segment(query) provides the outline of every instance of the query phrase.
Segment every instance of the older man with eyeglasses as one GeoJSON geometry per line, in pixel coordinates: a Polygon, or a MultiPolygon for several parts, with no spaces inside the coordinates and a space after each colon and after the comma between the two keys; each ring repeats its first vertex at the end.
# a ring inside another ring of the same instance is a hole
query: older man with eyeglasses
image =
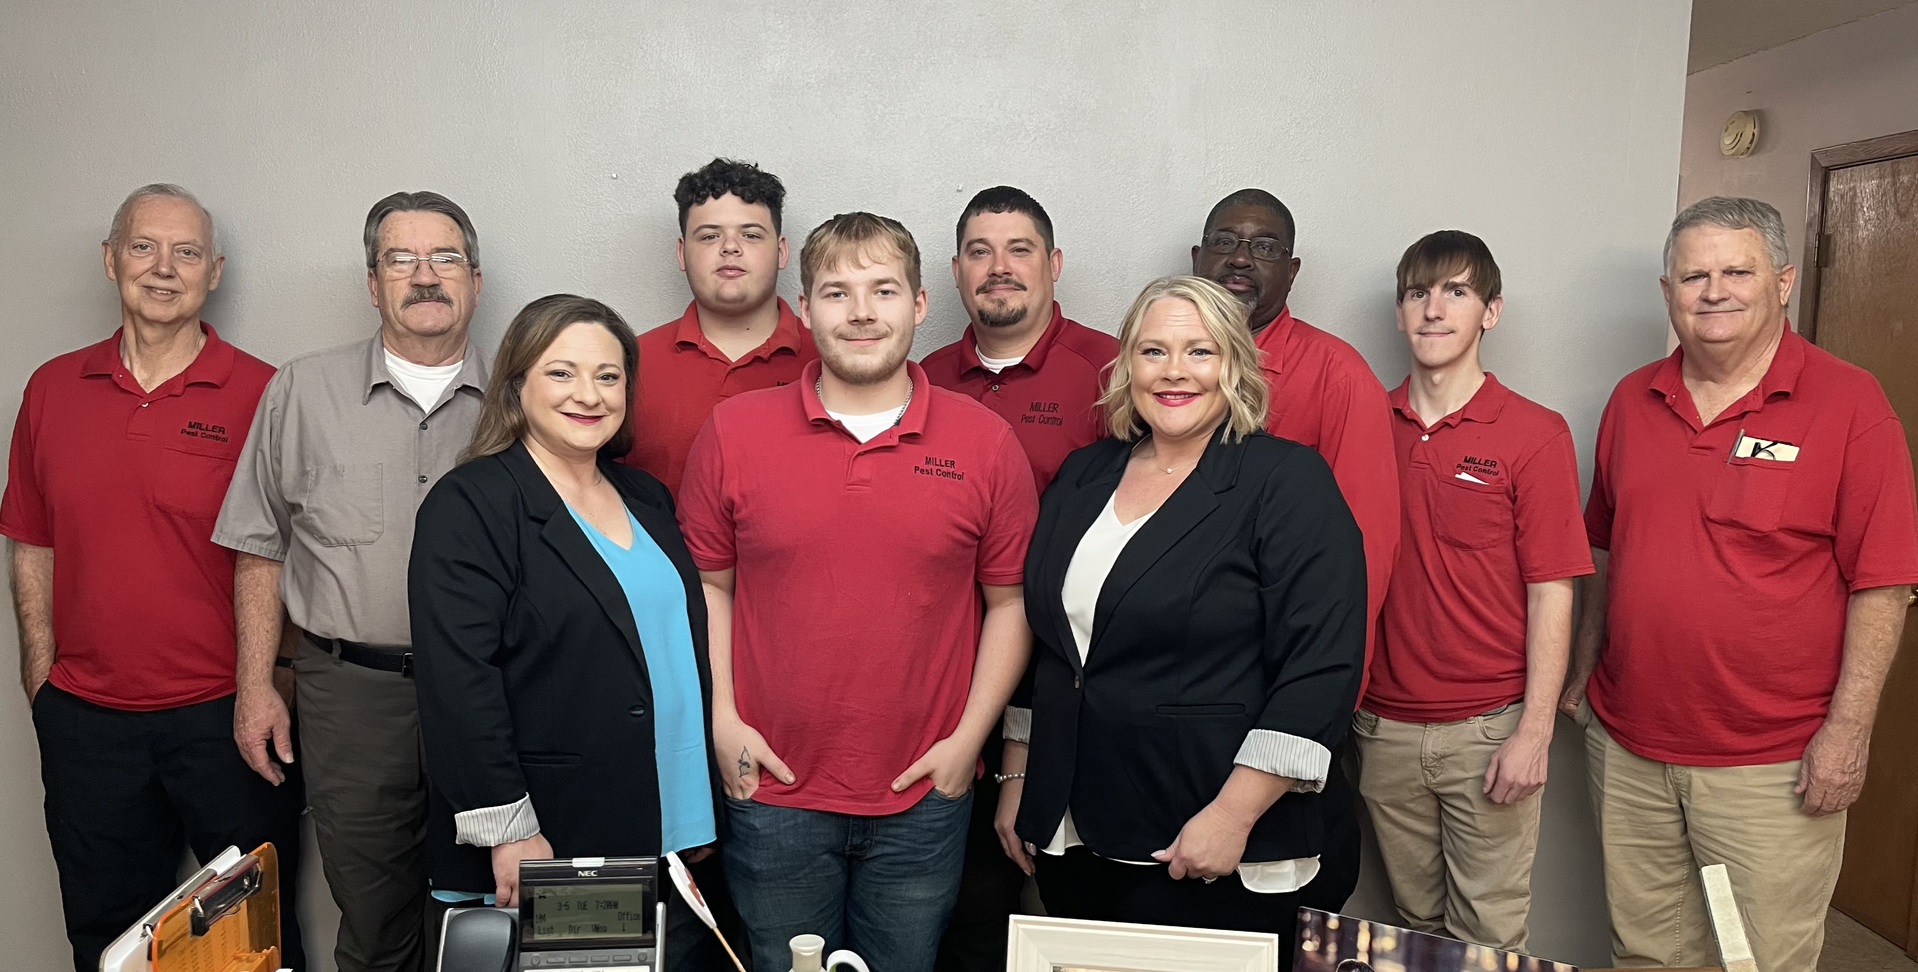
{"type": "Polygon", "coordinates": [[[437,192],[400,192],[376,202],[365,222],[367,285],[382,326],[368,339],[295,358],[277,374],[264,393],[212,539],[239,552],[234,580],[239,653],[234,733],[245,759],[260,775],[275,783],[294,756],[287,709],[271,687],[276,664],[294,669],[301,722],[300,750],[327,880],[342,915],[335,955],[340,972],[409,972],[423,967],[427,890],[421,853],[428,799],[420,758],[406,582],[416,508],[467,445],[480,413],[488,372],[486,357],[469,343],[469,327],[481,286],[476,233],[465,211],[437,192]]]}

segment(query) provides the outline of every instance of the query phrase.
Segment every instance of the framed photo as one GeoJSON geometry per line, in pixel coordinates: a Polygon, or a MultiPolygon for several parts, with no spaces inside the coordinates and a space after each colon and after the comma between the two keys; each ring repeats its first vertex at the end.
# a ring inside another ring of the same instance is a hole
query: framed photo
{"type": "Polygon", "coordinates": [[[1014,915],[1010,920],[1007,972],[1276,972],[1280,955],[1279,939],[1273,934],[1014,915]]]}
{"type": "Polygon", "coordinates": [[[1301,907],[1293,972],[1496,972],[1579,972],[1573,966],[1382,923],[1301,907]]]}

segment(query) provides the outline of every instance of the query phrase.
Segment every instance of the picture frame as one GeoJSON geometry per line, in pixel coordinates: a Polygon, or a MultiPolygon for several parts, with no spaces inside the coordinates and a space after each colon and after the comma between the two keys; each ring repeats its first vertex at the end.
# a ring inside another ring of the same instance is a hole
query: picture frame
{"type": "Polygon", "coordinates": [[[1280,942],[1275,934],[1019,915],[1011,917],[1007,959],[1008,972],[1277,972],[1280,956],[1280,942]]]}

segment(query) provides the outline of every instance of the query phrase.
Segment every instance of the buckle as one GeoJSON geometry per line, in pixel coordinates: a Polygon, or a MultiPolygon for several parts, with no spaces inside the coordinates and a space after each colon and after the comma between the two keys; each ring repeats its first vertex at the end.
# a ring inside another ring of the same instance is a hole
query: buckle
{"type": "Polygon", "coordinates": [[[402,654],[399,672],[404,678],[410,678],[414,677],[414,653],[409,651],[402,654]]]}

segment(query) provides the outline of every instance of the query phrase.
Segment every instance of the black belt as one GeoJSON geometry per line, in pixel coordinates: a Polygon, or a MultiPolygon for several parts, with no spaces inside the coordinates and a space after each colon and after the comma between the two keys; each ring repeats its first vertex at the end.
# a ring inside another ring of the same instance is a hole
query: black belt
{"type": "Polygon", "coordinates": [[[322,638],[309,632],[302,632],[309,643],[315,647],[346,662],[372,669],[396,673],[408,678],[414,677],[414,652],[401,648],[380,648],[341,639],[322,638]]]}

